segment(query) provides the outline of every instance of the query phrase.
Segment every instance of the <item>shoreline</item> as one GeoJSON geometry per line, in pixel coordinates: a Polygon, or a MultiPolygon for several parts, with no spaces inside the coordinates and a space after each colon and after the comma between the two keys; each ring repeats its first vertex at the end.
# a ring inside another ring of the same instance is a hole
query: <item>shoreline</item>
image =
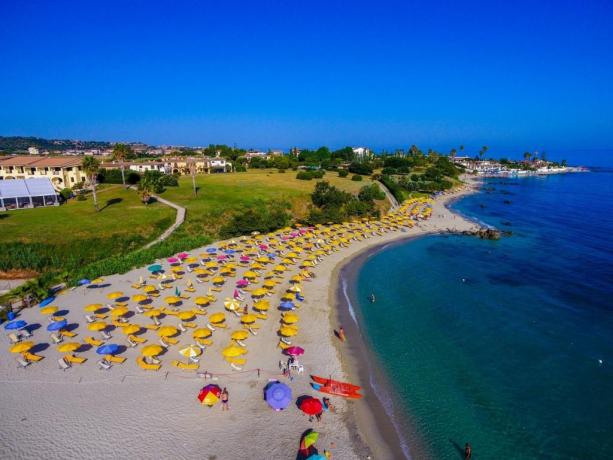
{"type": "MultiPolygon", "coordinates": [[[[330,278],[329,293],[329,304],[335,306],[330,311],[331,335],[336,324],[342,324],[350,340],[341,345],[337,340],[334,344],[343,372],[349,381],[363,387],[365,405],[351,404],[349,409],[351,424],[347,423],[347,428],[354,433],[359,440],[354,447],[355,451],[367,449],[369,457],[378,459],[423,458],[430,458],[427,450],[414,429],[402,436],[399,432],[399,422],[408,427],[415,427],[408,414],[398,413],[398,405],[393,396],[393,388],[382,369],[378,359],[370,348],[368,339],[360,325],[360,309],[354,307],[356,301],[351,295],[350,286],[345,285],[348,280],[354,279],[366,259],[391,245],[403,244],[422,237],[455,233],[447,229],[434,227],[421,228],[419,233],[400,234],[384,241],[374,242],[348,255],[335,266],[330,278]]],[[[445,208],[449,213],[474,226],[483,225],[452,211],[450,205],[469,194],[477,192],[477,180],[472,180],[460,191],[437,198],[437,203],[445,208]]]]}

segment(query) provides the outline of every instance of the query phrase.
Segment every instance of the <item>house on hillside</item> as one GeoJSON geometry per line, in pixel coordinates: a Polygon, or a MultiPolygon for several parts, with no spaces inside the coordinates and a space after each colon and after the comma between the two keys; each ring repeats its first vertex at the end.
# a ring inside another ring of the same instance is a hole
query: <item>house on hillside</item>
{"type": "Polygon", "coordinates": [[[372,153],[369,148],[363,147],[353,147],[352,150],[356,161],[367,161],[371,159],[372,159],[372,153]]]}

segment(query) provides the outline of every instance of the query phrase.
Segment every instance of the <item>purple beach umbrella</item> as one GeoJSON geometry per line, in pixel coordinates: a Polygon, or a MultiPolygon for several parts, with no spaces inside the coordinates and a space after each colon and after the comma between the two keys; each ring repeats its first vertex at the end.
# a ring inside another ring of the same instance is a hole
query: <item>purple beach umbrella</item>
{"type": "Polygon", "coordinates": [[[278,411],[285,409],[289,405],[292,400],[292,393],[290,388],[286,385],[280,382],[275,382],[268,385],[265,390],[265,399],[269,406],[275,410],[278,411]]]}

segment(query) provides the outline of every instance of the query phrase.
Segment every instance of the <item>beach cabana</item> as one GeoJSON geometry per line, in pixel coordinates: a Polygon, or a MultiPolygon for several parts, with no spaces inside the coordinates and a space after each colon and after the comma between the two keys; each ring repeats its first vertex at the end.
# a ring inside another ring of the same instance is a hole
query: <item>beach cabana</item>
{"type": "Polygon", "coordinates": [[[58,196],[49,178],[29,178],[27,179],[10,179],[0,181],[0,210],[11,210],[47,206],[55,206],[59,205],[58,196]]]}

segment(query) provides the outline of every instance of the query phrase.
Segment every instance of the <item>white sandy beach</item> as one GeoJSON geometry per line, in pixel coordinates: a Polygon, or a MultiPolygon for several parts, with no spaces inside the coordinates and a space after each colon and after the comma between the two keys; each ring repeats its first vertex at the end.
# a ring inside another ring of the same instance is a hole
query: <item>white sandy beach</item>
{"type": "MultiPolygon", "coordinates": [[[[279,373],[278,361],[287,359],[277,347],[280,312],[276,310],[278,299],[288,286],[288,275],[275,289],[268,320],[262,321],[258,335],[247,338],[248,360],[243,372],[233,371],[221,356],[220,350],[230,343],[229,332],[239,327],[239,318],[226,313],[229,329],[213,333],[214,345],[204,352],[199,372],[207,371],[215,375],[212,381],[170,366],[171,360],[180,358],[174,345],[161,358],[164,365],[159,372],[145,372],[135,362],[140,347],[125,350],[126,362],[107,371],[97,370],[95,349],[79,353],[89,361],[65,371],[59,370],[57,360],[61,355],[53,344],[37,353],[46,359],[19,370],[6,340],[0,351],[0,459],[106,459],[123,458],[146,459],[162,458],[201,459],[296,459],[301,434],[311,427],[321,433],[317,448],[331,450],[334,459],[394,458],[376,428],[364,423],[365,417],[356,417],[351,406],[365,405],[365,400],[349,402],[334,396],[336,413],[324,413],[322,422],[311,422],[293,403],[283,412],[272,411],[263,399],[262,390],[269,379],[278,379],[290,384],[294,398],[304,394],[323,396],[309,387],[309,373],[346,380],[341,364],[342,347],[332,333],[334,326],[334,289],[330,289],[331,274],[352,257],[369,248],[399,239],[449,230],[458,232],[477,229],[476,225],[450,212],[444,204],[470,190],[462,190],[435,199],[431,218],[404,232],[393,232],[356,242],[325,257],[313,270],[317,278],[302,284],[306,300],[298,311],[300,331],[294,342],[307,351],[300,359],[306,371],[290,382],[279,373]],[[212,382],[229,389],[231,410],[223,413],[219,404],[210,409],[199,404],[196,398],[200,387],[212,382]]],[[[102,289],[79,288],[59,296],[53,304],[68,311],[68,323],[80,323],[75,340],[81,342],[85,336],[97,336],[85,328],[83,306],[90,303],[109,303],[105,296],[111,291],[124,291],[128,296],[137,293],[130,285],[148,273],[142,268],[125,274],[105,277],[110,286],[102,289]]],[[[41,325],[31,340],[38,344],[48,342],[47,318],[40,315],[36,307],[21,312],[20,319],[41,325]]],[[[231,296],[235,282],[227,282],[210,311],[222,311],[222,300],[231,296]]],[[[189,330],[179,336],[180,346],[194,342],[189,330]]],[[[113,330],[113,343],[126,344],[125,335],[113,330]]],[[[156,333],[147,331],[148,343],[158,343],[156,333]]],[[[195,284],[197,295],[204,294],[205,288],[195,284]]],[[[206,317],[198,317],[196,321],[206,325],[206,317]]],[[[162,320],[176,326],[176,318],[162,320]]],[[[369,388],[365,385],[363,392],[369,399],[369,388]]],[[[179,281],[174,284],[183,287],[185,282],[179,281]]],[[[299,271],[295,266],[289,275],[299,271]]]]}

